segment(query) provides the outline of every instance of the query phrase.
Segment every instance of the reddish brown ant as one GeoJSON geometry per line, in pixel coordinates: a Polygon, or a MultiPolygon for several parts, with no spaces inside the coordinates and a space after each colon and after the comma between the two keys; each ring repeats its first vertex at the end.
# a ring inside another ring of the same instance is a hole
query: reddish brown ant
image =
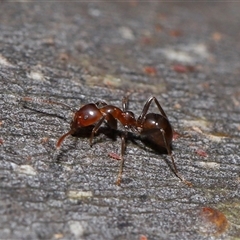
{"type": "Polygon", "coordinates": [[[125,151],[127,131],[135,132],[139,134],[143,137],[154,143],[158,147],[166,149],[171,158],[175,175],[182,181],[191,187],[191,183],[183,179],[181,175],[179,174],[175,164],[171,149],[171,145],[173,137],[173,130],[168,118],[157,99],[154,97],[150,97],[145,104],[143,108],[142,112],[137,120],[132,112],[127,110],[127,106],[128,98],[124,98],[122,102],[123,111],[117,107],[106,103],[102,101],[95,103],[91,103],[86,105],[82,107],[77,111],[76,111],[71,124],[70,130],[59,138],[56,145],[56,148],[59,149],[63,141],[68,135],[72,135],[82,128],[90,126],[94,126],[93,127],[90,138],[90,146],[92,146],[92,141],[94,136],[105,121],[111,129],[117,129],[117,120],[121,123],[125,129],[121,136],[122,143],[121,144],[121,162],[117,180],[116,182],[119,186],[122,179],[122,175],[124,163],[123,155],[125,151]],[[152,113],[148,113],[150,104],[154,101],[158,108],[160,114],[152,113]]]}

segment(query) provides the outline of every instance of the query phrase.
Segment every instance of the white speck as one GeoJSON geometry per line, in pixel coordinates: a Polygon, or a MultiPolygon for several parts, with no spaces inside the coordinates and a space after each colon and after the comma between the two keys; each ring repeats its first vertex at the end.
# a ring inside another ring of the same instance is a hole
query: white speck
{"type": "Polygon", "coordinates": [[[184,46],[180,47],[184,50],[188,52],[192,52],[199,56],[199,57],[203,58],[207,58],[209,57],[209,53],[206,45],[201,43],[196,43],[198,44],[191,44],[184,46]]]}
{"type": "Polygon", "coordinates": [[[14,169],[17,173],[29,175],[33,175],[33,176],[37,174],[37,172],[32,166],[28,165],[21,165],[19,166],[14,169]]]}
{"type": "Polygon", "coordinates": [[[90,8],[88,12],[90,16],[94,17],[98,17],[101,16],[101,11],[98,9],[90,8]]]}
{"type": "Polygon", "coordinates": [[[210,134],[205,134],[207,138],[208,137],[211,141],[216,142],[220,142],[225,138],[227,137],[223,136],[218,136],[210,134]]]}
{"type": "Polygon", "coordinates": [[[205,162],[201,161],[197,163],[199,164],[199,165],[206,168],[219,169],[220,168],[220,164],[215,162],[205,162]]]}
{"type": "Polygon", "coordinates": [[[82,223],[77,221],[71,221],[67,224],[69,224],[69,227],[72,234],[78,239],[81,239],[78,237],[82,237],[84,233],[84,228],[82,223]]]}
{"type": "Polygon", "coordinates": [[[182,62],[188,63],[192,63],[194,59],[193,58],[189,53],[183,51],[171,49],[163,49],[161,52],[170,60],[182,62]]]}
{"type": "Polygon", "coordinates": [[[130,28],[126,27],[122,26],[124,27],[120,27],[119,30],[119,32],[122,38],[126,39],[127,40],[134,40],[135,38],[135,37],[132,30],[130,28]]]}
{"type": "Polygon", "coordinates": [[[28,77],[34,80],[40,81],[44,81],[45,79],[44,75],[39,71],[30,71],[27,75],[28,77]]]}
{"type": "Polygon", "coordinates": [[[111,75],[106,75],[103,80],[103,82],[104,84],[113,86],[117,87],[121,85],[122,83],[121,79],[119,78],[117,78],[111,75]]]}
{"type": "Polygon", "coordinates": [[[67,195],[69,197],[67,198],[74,199],[80,199],[89,198],[93,196],[93,193],[90,191],[73,190],[72,190],[70,190],[67,195]]]}
{"type": "Polygon", "coordinates": [[[198,128],[202,129],[199,131],[203,130],[205,131],[210,130],[211,124],[211,123],[204,119],[199,119],[195,120],[182,120],[183,124],[188,127],[193,127],[194,130],[198,128]]]}
{"type": "Polygon", "coordinates": [[[196,132],[197,132],[205,136],[210,140],[214,142],[220,142],[225,138],[228,136],[219,136],[209,133],[210,129],[211,131],[211,126],[212,124],[206,120],[202,119],[198,119],[200,120],[184,120],[182,121],[185,126],[190,127],[196,132]]]}
{"type": "Polygon", "coordinates": [[[162,53],[167,58],[170,60],[175,61],[191,64],[192,64],[199,59],[206,59],[210,57],[210,55],[209,53],[206,45],[202,43],[192,43],[194,44],[182,45],[176,46],[175,50],[169,47],[162,49],[155,49],[154,53],[162,53]]]}
{"type": "Polygon", "coordinates": [[[7,67],[14,67],[14,65],[12,64],[5,58],[0,54],[0,65],[7,67]]]}

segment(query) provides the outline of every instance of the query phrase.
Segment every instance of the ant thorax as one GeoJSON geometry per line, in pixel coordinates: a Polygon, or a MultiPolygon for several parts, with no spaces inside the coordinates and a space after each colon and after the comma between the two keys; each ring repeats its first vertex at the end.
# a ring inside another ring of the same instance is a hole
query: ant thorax
{"type": "Polygon", "coordinates": [[[124,127],[127,128],[132,129],[137,127],[137,124],[134,113],[130,111],[124,111],[126,112],[122,112],[122,114],[123,118],[121,122],[124,127]]]}

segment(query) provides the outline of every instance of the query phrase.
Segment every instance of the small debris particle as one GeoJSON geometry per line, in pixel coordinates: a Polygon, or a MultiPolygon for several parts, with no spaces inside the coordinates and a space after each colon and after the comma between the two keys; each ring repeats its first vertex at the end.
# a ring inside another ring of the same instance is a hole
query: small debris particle
{"type": "Polygon", "coordinates": [[[193,72],[197,69],[193,66],[191,65],[188,65],[176,64],[172,66],[172,68],[175,72],[180,73],[184,73],[193,72]]]}
{"type": "Polygon", "coordinates": [[[203,232],[208,234],[217,236],[220,235],[226,231],[229,225],[227,220],[224,214],[218,210],[213,208],[207,207],[203,207],[201,211],[201,214],[203,226],[202,226],[203,228],[201,229],[203,232]]]}
{"type": "Polygon", "coordinates": [[[110,157],[116,160],[121,160],[121,156],[119,154],[111,152],[108,153],[109,157],[110,157]]]}
{"type": "Polygon", "coordinates": [[[173,131],[173,141],[174,141],[181,137],[181,134],[175,131],[173,131]]]}
{"type": "Polygon", "coordinates": [[[93,193],[90,191],[84,191],[78,190],[80,191],[76,190],[70,190],[67,195],[69,197],[67,198],[74,199],[80,199],[78,200],[82,199],[89,198],[93,196],[93,193]]]}
{"type": "Polygon", "coordinates": [[[225,138],[228,136],[220,136],[212,134],[205,134],[206,137],[209,137],[207,138],[214,142],[220,142],[225,138]]]}
{"type": "Polygon", "coordinates": [[[128,40],[134,40],[135,38],[135,37],[132,30],[129,28],[124,26],[119,28],[119,32],[122,38],[128,40]]]}
{"type": "Polygon", "coordinates": [[[1,146],[4,142],[3,139],[0,139],[0,144],[1,146]]]}
{"type": "Polygon", "coordinates": [[[58,57],[59,59],[60,60],[64,62],[68,61],[70,59],[70,55],[67,53],[60,53],[58,57]]]}
{"type": "Polygon", "coordinates": [[[200,132],[198,133],[205,131],[209,131],[211,126],[211,123],[208,121],[204,119],[198,119],[194,120],[183,120],[183,124],[188,127],[190,127],[195,131],[200,132]],[[199,131],[196,130],[198,129],[199,131]]]}
{"type": "Polygon", "coordinates": [[[103,83],[108,86],[117,87],[123,84],[122,83],[122,82],[120,78],[117,78],[111,75],[106,75],[103,80],[103,83]]]}
{"type": "Polygon", "coordinates": [[[16,172],[22,174],[31,175],[33,176],[37,174],[37,172],[32,166],[28,165],[22,165],[18,166],[15,170],[16,172]]]}
{"type": "Polygon", "coordinates": [[[148,67],[144,67],[144,69],[143,69],[145,73],[151,76],[156,76],[157,72],[156,68],[155,67],[147,66],[148,67]]]}
{"type": "Polygon", "coordinates": [[[39,141],[43,144],[46,144],[49,140],[49,138],[48,137],[44,137],[39,141]]]}
{"type": "Polygon", "coordinates": [[[101,12],[99,9],[94,8],[90,8],[88,11],[88,14],[93,17],[100,17],[102,13],[101,12]]]}
{"type": "Polygon", "coordinates": [[[45,79],[44,75],[39,71],[31,71],[27,74],[27,78],[28,77],[34,80],[39,81],[44,81],[45,79]]]}
{"type": "Polygon", "coordinates": [[[55,44],[55,40],[54,37],[47,37],[42,39],[42,44],[49,46],[51,46],[55,44]]]}
{"type": "Polygon", "coordinates": [[[162,32],[164,28],[161,24],[156,24],[155,26],[155,30],[158,32],[162,32]]]}
{"type": "Polygon", "coordinates": [[[54,236],[55,239],[59,239],[63,238],[64,235],[61,233],[58,233],[54,234],[54,236]]]}
{"type": "Polygon", "coordinates": [[[183,32],[180,30],[174,29],[176,30],[171,30],[169,31],[169,35],[173,37],[179,37],[183,35],[183,32]]]}
{"type": "Polygon", "coordinates": [[[194,57],[191,56],[188,52],[179,50],[169,49],[162,49],[161,51],[165,56],[167,58],[170,60],[175,61],[186,63],[190,63],[194,62],[194,57]]]}
{"type": "Polygon", "coordinates": [[[223,37],[221,33],[217,32],[214,32],[211,37],[212,37],[212,39],[216,42],[220,42],[218,41],[222,40],[223,37]]]}
{"type": "Polygon", "coordinates": [[[220,164],[216,162],[207,162],[201,161],[197,163],[199,164],[199,165],[205,168],[218,169],[220,168],[220,164]]]}
{"type": "MultiPolygon", "coordinates": [[[[221,142],[224,138],[231,137],[227,134],[223,133],[205,133],[197,126],[193,126],[190,128],[196,132],[204,135],[205,136],[210,140],[214,142],[221,142]]],[[[201,128],[205,130],[205,131],[209,131],[209,129],[205,128],[204,125],[202,125],[201,128]]],[[[190,124],[194,122],[192,121],[191,121],[190,124]]],[[[206,122],[206,126],[207,128],[207,124],[206,122]]],[[[204,122],[201,123],[205,124],[204,123],[204,122]]]]}
{"type": "Polygon", "coordinates": [[[140,41],[141,43],[141,44],[145,45],[149,45],[152,44],[153,40],[152,37],[148,36],[143,36],[140,41]]]}
{"type": "Polygon", "coordinates": [[[77,238],[82,237],[84,233],[84,228],[82,224],[80,223],[82,222],[74,221],[70,221],[69,224],[68,223],[71,233],[77,238]]]}
{"type": "Polygon", "coordinates": [[[174,105],[175,110],[176,109],[181,109],[182,108],[181,104],[177,103],[174,105]]]}
{"type": "Polygon", "coordinates": [[[148,239],[145,235],[141,235],[139,239],[140,240],[148,240],[148,239]]]}
{"type": "Polygon", "coordinates": [[[197,150],[196,148],[196,152],[199,156],[203,157],[207,157],[208,155],[204,149],[198,148],[197,150]]]}
{"type": "Polygon", "coordinates": [[[0,54],[0,65],[6,67],[14,67],[14,65],[10,63],[7,59],[0,54]]]}

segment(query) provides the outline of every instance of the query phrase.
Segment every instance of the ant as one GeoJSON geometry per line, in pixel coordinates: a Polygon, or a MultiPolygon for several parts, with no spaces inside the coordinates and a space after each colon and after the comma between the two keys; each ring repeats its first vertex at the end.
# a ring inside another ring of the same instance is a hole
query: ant
{"type": "Polygon", "coordinates": [[[151,97],[147,100],[139,117],[136,119],[133,112],[127,110],[128,100],[128,96],[122,99],[122,110],[116,106],[110,105],[103,101],[99,101],[95,103],[90,103],[85,105],[75,112],[73,119],[70,126],[70,130],[59,138],[56,145],[57,150],[60,149],[62,143],[67,136],[75,134],[79,129],[91,126],[93,126],[90,138],[90,146],[92,146],[92,141],[95,135],[103,123],[106,122],[111,129],[117,130],[117,122],[119,121],[124,128],[124,130],[121,135],[121,161],[116,184],[121,185],[124,162],[124,154],[126,146],[126,139],[128,131],[140,134],[140,136],[153,143],[158,147],[167,150],[168,155],[170,155],[172,161],[174,173],[179,179],[189,186],[193,185],[184,179],[179,173],[175,164],[171,149],[171,145],[173,137],[173,129],[166,115],[159,102],[155,97],[151,97]],[[154,113],[147,113],[152,102],[156,104],[160,114],[154,113]]]}

